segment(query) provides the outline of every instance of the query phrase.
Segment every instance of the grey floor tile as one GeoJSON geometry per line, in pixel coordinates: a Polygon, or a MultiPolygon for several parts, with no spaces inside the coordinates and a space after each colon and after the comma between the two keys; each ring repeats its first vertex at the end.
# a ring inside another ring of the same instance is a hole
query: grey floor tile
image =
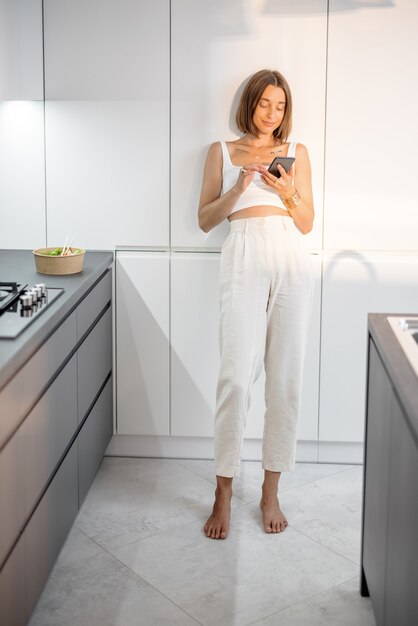
{"type": "Polygon", "coordinates": [[[200,523],[191,523],[123,547],[110,549],[115,556],[176,604],[204,625],[242,625],[266,616],[293,602],[300,601],[311,595],[327,589],[355,576],[359,570],[355,564],[289,527],[283,533],[270,535],[263,532],[261,514],[256,506],[243,504],[232,509],[230,536],[225,541],[208,539],[204,534],[200,523]]]}
{"type": "Polygon", "coordinates": [[[361,533],[362,479],[362,466],[357,466],[349,470],[328,476],[309,484],[284,492],[279,496],[281,508],[286,516],[290,525],[321,544],[335,551],[356,563],[360,563],[361,533]]]}
{"type": "Polygon", "coordinates": [[[318,594],[308,599],[293,605],[259,621],[253,622],[253,626],[305,626],[309,623],[309,626],[375,626],[375,620],[370,599],[361,597],[359,590],[359,578],[355,578],[336,586],[329,590],[318,594]]]}
{"type": "Polygon", "coordinates": [[[178,527],[197,519],[202,519],[210,514],[214,498],[214,488],[211,483],[177,463],[166,459],[150,459],[105,457],[93,484],[75,521],[75,526],[102,546],[106,548],[125,545],[167,529],[178,527]]]}
{"type": "Polygon", "coordinates": [[[160,626],[164,624],[179,626],[195,626],[197,622],[176,606],[129,569],[78,530],[73,527],[62,550],[27,626],[160,626]]]}

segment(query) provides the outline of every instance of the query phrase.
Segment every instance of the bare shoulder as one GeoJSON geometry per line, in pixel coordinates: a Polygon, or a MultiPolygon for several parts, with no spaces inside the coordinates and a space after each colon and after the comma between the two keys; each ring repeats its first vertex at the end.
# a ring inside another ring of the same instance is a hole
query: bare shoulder
{"type": "Polygon", "coordinates": [[[296,143],[296,156],[300,159],[308,159],[309,157],[307,148],[304,144],[300,143],[296,143]]]}
{"type": "Polygon", "coordinates": [[[221,141],[217,141],[210,144],[208,151],[208,155],[212,156],[213,157],[219,157],[222,153],[221,141]]]}

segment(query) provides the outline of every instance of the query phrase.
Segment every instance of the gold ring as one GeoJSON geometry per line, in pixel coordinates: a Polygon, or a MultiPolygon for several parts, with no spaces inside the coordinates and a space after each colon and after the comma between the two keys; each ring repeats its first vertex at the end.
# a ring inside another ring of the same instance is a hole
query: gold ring
{"type": "Polygon", "coordinates": [[[274,187],[276,187],[278,183],[279,182],[277,178],[276,179],[274,183],[274,187]]]}

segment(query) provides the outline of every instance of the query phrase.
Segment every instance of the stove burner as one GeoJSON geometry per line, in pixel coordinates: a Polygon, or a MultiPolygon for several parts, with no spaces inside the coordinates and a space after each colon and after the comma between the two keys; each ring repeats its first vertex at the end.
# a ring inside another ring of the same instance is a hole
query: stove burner
{"type": "Polygon", "coordinates": [[[63,288],[48,287],[43,283],[37,284],[30,288],[25,284],[14,282],[4,282],[0,281],[0,339],[13,339],[43,311],[60,295],[64,292],[63,288]]]}

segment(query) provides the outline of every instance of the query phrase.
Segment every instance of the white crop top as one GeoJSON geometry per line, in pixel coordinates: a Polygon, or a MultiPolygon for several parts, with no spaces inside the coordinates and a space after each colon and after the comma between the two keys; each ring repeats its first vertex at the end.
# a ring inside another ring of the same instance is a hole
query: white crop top
{"type": "MultiPolygon", "coordinates": [[[[287,210],[279,195],[261,180],[260,173],[256,172],[252,181],[241,195],[229,215],[235,212],[245,208],[264,205],[273,206],[287,210]]],[[[222,149],[223,161],[222,176],[223,178],[221,196],[228,191],[236,184],[240,172],[241,166],[233,165],[225,142],[220,140],[222,149]]],[[[296,141],[289,144],[287,156],[291,157],[295,157],[296,147],[296,141]]]]}

